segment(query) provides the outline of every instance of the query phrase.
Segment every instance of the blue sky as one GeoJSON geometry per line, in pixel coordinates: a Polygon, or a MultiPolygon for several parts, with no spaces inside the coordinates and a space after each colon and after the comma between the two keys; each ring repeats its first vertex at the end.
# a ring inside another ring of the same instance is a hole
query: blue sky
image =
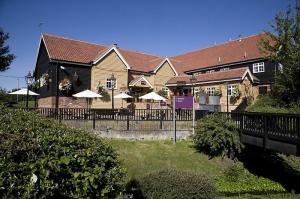
{"type": "MultiPolygon", "coordinates": [[[[44,32],[97,43],[110,45],[117,42],[120,47],[164,56],[169,56],[220,43],[236,38],[240,35],[247,36],[266,30],[270,30],[270,23],[278,12],[286,10],[289,4],[294,4],[293,0],[211,0],[207,1],[195,0],[144,0],[116,0],[112,1],[104,0],[25,0],[0,0],[0,25],[5,31],[10,33],[10,38],[7,42],[12,52],[17,56],[10,69],[5,72],[0,72],[0,87],[8,89],[17,88],[17,79],[4,77],[2,75],[24,77],[29,71],[34,69],[40,34],[44,32]],[[40,22],[44,24],[39,27],[40,22]]],[[[25,78],[19,78],[20,87],[25,86],[25,78]]]]}

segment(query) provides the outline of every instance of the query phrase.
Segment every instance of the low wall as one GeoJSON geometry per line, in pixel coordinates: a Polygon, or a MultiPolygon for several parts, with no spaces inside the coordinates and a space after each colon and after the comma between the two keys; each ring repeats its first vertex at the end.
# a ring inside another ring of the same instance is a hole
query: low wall
{"type": "MultiPolygon", "coordinates": [[[[161,139],[159,140],[168,139],[173,139],[174,135],[173,122],[171,121],[162,121],[162,129],[160,129],[160,121],[129,121],[129,130],[127,130],[127,121],[111,121],[99,120],[95,122],[95,130],[93,130],[93,121],[77,120],[62,120],[63,123],[74,128],[80,128],[86,130],[92,131],[96,134],[102,137],[111,138],[136,139],[161,139]]],[[[187,139],[192,133],[192,122],[186,121],[179,121],[176,123],[177,133],[176,139],[187,139]]]]}

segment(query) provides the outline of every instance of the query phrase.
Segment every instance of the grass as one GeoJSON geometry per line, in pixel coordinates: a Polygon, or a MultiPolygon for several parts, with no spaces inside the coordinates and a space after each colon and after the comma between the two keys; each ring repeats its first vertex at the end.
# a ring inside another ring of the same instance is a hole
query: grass
{"type": "Polygon", "coordinates": [[[226,159],[222,160],[221,158],[210,159],[205,155],[196,151],[190,141],[180,141],[175,145],[170,141],[135,141],[117,140],[115,139],[107,141],[118,151],[121,160],[127,170],[129,178],[142,176],[147,173],[165,168],[175,168],[179,170],[189,171],[193,171],[199,173],[204,173],[211,176],[221,175],[222,171],[233,163],[231,160],[226,159]]]}
{"type": "Polygon", "coordinates": [[[126,169],[128,174],[128,179],[141,177],[147,173],[165,168],[173,168],[185,171],[191,171],[202,174],[205,174],[214,179],[218,190],[222,193],[220,198],[225,199],[233,198],[246,199],[269,199],[273,198],[277,199],[282,198],[295,199],[299,197],[289,193],[278,183],[262,177],[254,176],[253,174],[249,174],[247,179],[243,178],[236,182],[228,182],[224,176],[224,170],[230,167],[234,164],[232,160],[217,158],[209,159],[207,155],[198,152],[190,141],[178,141],[175,146],[171,141],[135,141],[133,140],[107,139],[107,142],[115,148],[119,154],[119,158],[126,169]]]}

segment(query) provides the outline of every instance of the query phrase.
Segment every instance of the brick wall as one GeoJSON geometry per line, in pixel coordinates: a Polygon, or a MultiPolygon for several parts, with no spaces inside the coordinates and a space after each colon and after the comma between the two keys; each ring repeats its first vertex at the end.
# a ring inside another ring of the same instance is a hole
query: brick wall
{"type": "MultiPolygon", "coordinates": [[[[62,108],[85,108],[87,107],[87,103],[86,99],[82,98],[83,99],[77,99],[69,97],[59,97],[59,107],[62,108]]],[[[54,97],[44,97],[46,98],[42,98],[38,99],[38,107],[49,108],[54,108],[56,103],[56,98],[54,97]]]]}

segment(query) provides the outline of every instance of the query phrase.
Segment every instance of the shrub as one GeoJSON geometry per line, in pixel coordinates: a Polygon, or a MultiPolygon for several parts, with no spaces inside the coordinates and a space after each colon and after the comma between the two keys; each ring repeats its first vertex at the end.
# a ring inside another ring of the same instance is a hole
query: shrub
{"type": "Polygon", "coordinates": [[[35,113],[31,113],[19,110],[13,110],[0,107],[0,195],[4,198],[93,198],[97,197],[114,198],[123,190],[123,186],[124,172],[120,165],[115,152],[112,148],[99,139],[83,131],[69,128],[54,121],[40,116],[35,113]]]}
{"type": "Polygon", "coordinates": [[[247,111],[252,112],[257,112],[276,113],[300,113],[300,106],[298,105],[291,106],[291,105],[288,107],[284,106],[284,104],[280,104],[275,100],[277,99],[273,99],[271,95],[261,95],[259,96],[258,96],[254,103],[247,108],[247,111]]]}
{"type": "Polygon", "coordinates": [[[133,198],[162,198],[166,199],[173,198],[186,198],[209,199],[217,197],[217,193],[216,189],[214,185],[206,176],[193,173],[189,172],[179,171],[172,169],[164,169],[164,170],[153,172],[146,175],[137,180],[133,180],[129,182],[127,189],[131,189],[128,192],[133,194],[133,198]]]}
{"type": "Polygon", "coordinates": [[[196,125],[195,133],[192,137],[194,143],[199,150],[209,155],[210,157],[221,156],[223,157],[226,156],[230,158],[235,158],[241,151],[242,146],[240,141],[239,136],[234,123],[228,118],[218,114],[213,114],[215,115],[210,115],[199,120],[196,125]]]}
{"type": "Polygon", "coordinates": [[[283,193],[287,191],[278,183],[271,180],[267,178],[255,176],[245,169],[241,163],[237,163],[229,167],[224,171],[224,175],[217,178],[216,183],[218,190],[221,194],[227,196],[231,196],[243,194],[247,193],[248,194],[258,194],[283,193]]]}

